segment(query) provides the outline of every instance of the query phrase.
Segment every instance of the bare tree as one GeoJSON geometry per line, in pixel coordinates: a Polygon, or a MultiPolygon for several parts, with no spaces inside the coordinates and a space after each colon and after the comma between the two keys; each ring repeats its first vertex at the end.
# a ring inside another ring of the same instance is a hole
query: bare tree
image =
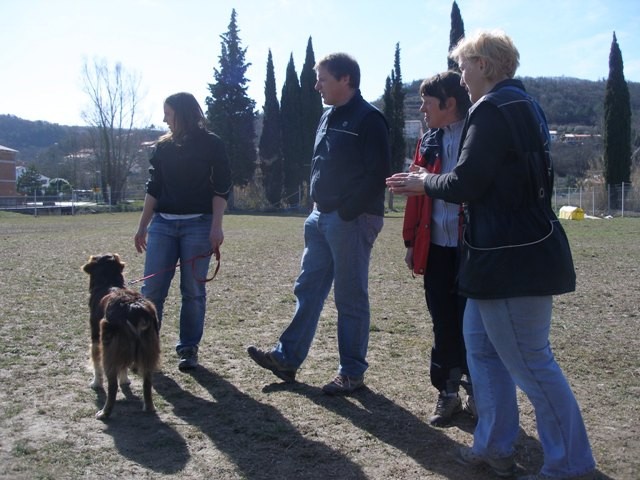
{"type": "Polygon", "coordinates": [[[117,62],[112,69],[105,60],[94,60],[92,64],[84,62],[82,79],[85,93],[89,96],[90,106],[83,113],[83,118],[92,129],[93,143],[96,160],[96,173],[105,201],[113,205],[124,199],[126,183],[131,167],[142,153],[141,146],[141,133],[137,127],[138,113],[138,105],[141,100],[140,87],[141,83],[138,74],[125,71],[121,64],[117,62]]]}

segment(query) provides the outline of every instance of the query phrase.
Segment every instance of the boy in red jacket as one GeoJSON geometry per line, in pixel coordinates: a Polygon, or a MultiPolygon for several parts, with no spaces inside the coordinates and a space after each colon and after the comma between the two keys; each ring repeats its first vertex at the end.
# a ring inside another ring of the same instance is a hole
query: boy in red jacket
{"type": "MultiPolygon", "coordinates": [[[[460,219],[460,206],[422,195],[408,197],[403,226],[403,237],[407,248],[405,263],[416,274],[424,276],[425,299],[433,322],[434,341],[431,353],[430,378],[439,395],[430,423],[435,426],[444,426],[450,423],[453,416],[463,410],[463,403],[458,393],[462,384],[468,392],[464,407],[473,415],[474,407],[462,330],[462,321],[466,299],[458,295],[456,282],[458,262],[458,243],[460,219]],[[469,381],[463,382],[463,376],[469,381]]],[[[428,129],[418,144],[411,170],[423,167],[430,173],[448,173],[455,167],[465,117],[470,106],[469,96],[460,83],[460,75],[455,72],[445,72],[423,81],[420,87],[422,102],[421,107],[428,129]]]]}

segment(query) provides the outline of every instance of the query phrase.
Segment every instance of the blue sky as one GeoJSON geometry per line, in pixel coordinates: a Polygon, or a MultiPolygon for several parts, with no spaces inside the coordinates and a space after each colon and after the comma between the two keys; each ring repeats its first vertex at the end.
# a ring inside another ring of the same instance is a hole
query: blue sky
{"type": "MultiPolygon", "coordinates": [[[[311,35],[316,59],[331,51],[347,51],[359,61],[362,72],[362,93],[370,101],[382,95],[386,78],[392,70],[396,43],[400,43],[402,76],[405,83],[427,77],[446,69],[452,0],[100,0],[1,0],[0,5],[0,114],[11,114],[29,120],[39,120],[68,125],[83,125],[81,114],[88,102],[82,90],[81,71],[85,60],[103,59],[112,64],[119,61],[127,71],[138,73],[144,95],[140,120],[162,125],[162,103],[165,97],[178,91],[191,91],[203,105],[220,53],[220,35],[227,31],[232,8],[236,9],[242,44],[247,50],[249,93],[260,110],[264,103],[264,84],[268,49],[272,51],[279,96],[290,54],[299,74],[303,64],[307,40],[311,35]]],[[[467,35],[478,29],[502,28],[513,38],[522,58],[518,76],[564,76],[595,80],[608,77],[608,58],[614,30],[622,52],[627,81],[640,82],[640,2],[636,0],[458,0],[467,35]]]]}

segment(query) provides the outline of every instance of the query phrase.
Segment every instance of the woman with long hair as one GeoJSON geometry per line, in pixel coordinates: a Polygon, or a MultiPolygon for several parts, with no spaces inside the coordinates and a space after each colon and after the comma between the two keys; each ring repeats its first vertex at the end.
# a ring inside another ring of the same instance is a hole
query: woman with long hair
{"type": "Polygon", "coordinates": [[[180,359],[178,367],[182,371],[195,369],[198,363],[198,347],[203,335],[206,304],[205,283],[212,253],[217,252],[224,239],[222,222],[231,186],[230,168],[222,140],[204,127],[206,122],[202,109],[192,94],[181,92],[167,97],[164,103],[164,121],[170,130],[159,139],[150,161],[150,177],[147,183],[143,209],[134,239],[137,251],[141,253],[146,250],[145,269],[145,281],[141,291],[143,295],[153,301],[156,306],[160,323],[162,323],[164,303],[178,262],[180,263],[180,285],[181,299],[179,339],[175,347],[180,359]]]}

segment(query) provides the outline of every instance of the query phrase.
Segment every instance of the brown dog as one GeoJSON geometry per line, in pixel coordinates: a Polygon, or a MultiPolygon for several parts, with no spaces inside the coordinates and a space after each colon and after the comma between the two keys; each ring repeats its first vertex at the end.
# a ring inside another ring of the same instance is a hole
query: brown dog
{"type": "Polygon", "coordinates": [[[96,418],[103,420],[109,417],[114,406],[119,380],[120,386],[130,384],[126,371],[131,367],[143,377],[143,411],[155,411],[152,399],[152,373],[157,367],[160,355],[159,326],[155,306],[138,292],[125,288],[123,273],[125,265],[117,254],[92,255],[83,267],[83,271],[90,275],[89,297],[91,336],[91,358],[94,370],[94,377],[90,385],[94,389],[102,389],[103,375],[107,378],[108,390],[104,407],[96,413],[96,418]]]}

